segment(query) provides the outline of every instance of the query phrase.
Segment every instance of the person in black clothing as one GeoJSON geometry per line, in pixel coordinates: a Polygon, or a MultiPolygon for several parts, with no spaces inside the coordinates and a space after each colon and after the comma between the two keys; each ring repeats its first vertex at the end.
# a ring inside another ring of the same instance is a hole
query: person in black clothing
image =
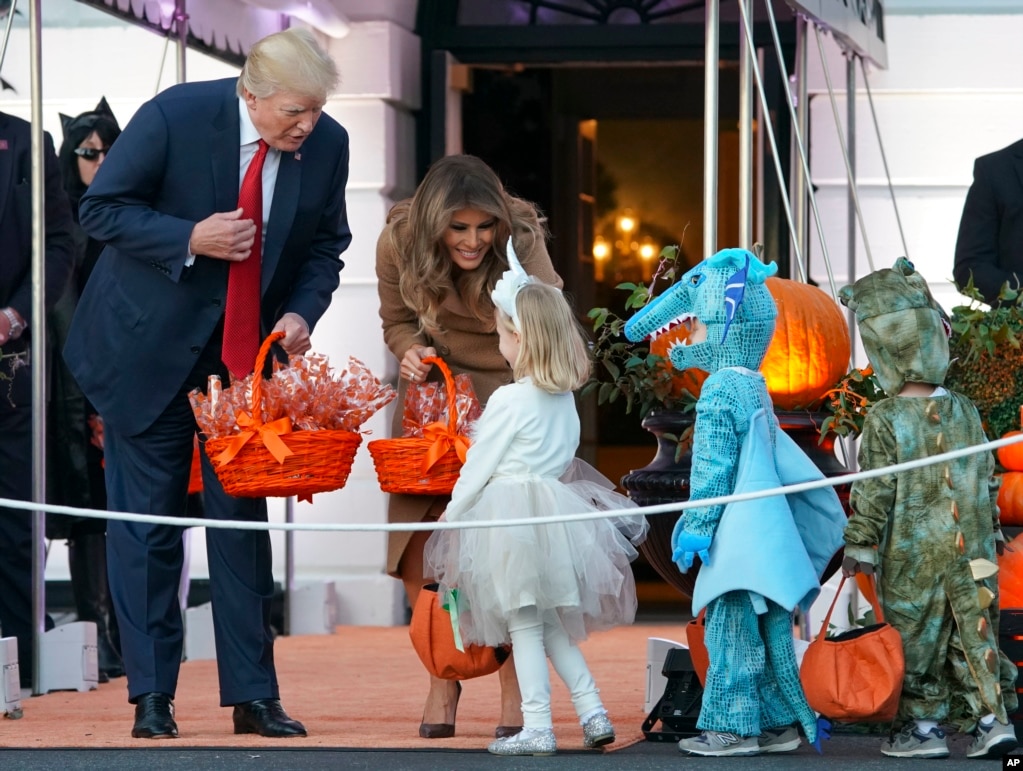
{"type": "MultiPolygon", "coordinates": [[[[63,137],[58,157],[62,180],[70,202],[76,248],[73,275],[66,290],[49,315],[48,333],[51,349],[59,354],[52,358],[51,397],[48,413],[48,498],[50,503],[105,510],[106,504],[101,434],[95,438],[91,427],[100,420],[74,380],[60,356],[78,300],[104,245],[86,234],[78,224],[78,205],[121,130],[104,97],[94,110],[72,117],[60,113],[63,137]]],[[[119,635],[108,586],[106,551],[106,520],[53,514],[47,516],[47,537],[53,540],[67,539],[72,591],[78,620],[96,622],[99,682],[125,674],[120,654],[119,635]]]]}
{"type": "MultiPolygon", "coordinates": [[[[33,443],[32,364],[30,360],[33,309],[32,156],[30,123],[0,112],[0,498],[29,501],[33,498],[33,443]]],[[[0,628],[4,637],[17,637],[19,668],[22,686],[31,685],[33,672],[32,637],[32,518],[28,511],[0,507],[0,628]]],[[[44,292],[47,311],[60,298],[68,282],[74,256],[73,225],[67,196],[63,188],[52,138],[44,134],[45,207],[44,292]]]]}
{"type": "Polygon", "coordinates": [[[961,218],[955,250],[953,274],[957,287],[966,287],[971,279],[985,301],[992,305],[998,305],[1001,288],[1007,284],[1009,289],[1020,290],[1023,279],[1023,139],[1004,148],[977,158],[974,165],[974,179],[967,193],[961,218]]]}

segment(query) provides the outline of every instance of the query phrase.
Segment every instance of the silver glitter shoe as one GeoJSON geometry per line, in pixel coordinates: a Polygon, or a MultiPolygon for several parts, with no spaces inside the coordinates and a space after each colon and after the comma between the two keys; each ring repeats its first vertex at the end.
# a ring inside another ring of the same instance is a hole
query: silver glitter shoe
{"type": "Polygon", "coordinates": [[[598,748],[611,743],[615,742],[615,732],[612,724],[608,717],[607,713],[600,713],[590,718],[583,727],[583,743],[585,748],[598,748]]]}
{"type": "Polygon", "coordinates": [[[507,756],[521,756],[525,755],[540,756],[549,756],[555,754],[557,747],[554,733],[552,729],[536,729],[525,728],[514,736],[498,739],[490,743],[488,750],[491,754],[507,756]]]}

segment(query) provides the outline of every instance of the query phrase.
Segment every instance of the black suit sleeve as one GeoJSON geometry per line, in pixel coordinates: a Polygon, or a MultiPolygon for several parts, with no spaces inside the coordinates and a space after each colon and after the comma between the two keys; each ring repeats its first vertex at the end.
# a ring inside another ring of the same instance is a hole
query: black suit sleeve
{"type": "MultiPolygon", "coordinates": [[[[44,133],[45,224],[45,304],[48,311],[58,301],[65,290],[72,273],[75,249],[73,233],[73,222],[66,193],[62,185],[58,162],[50,133],[44,133]]],[[[30,325],[32,318],[32,273],[30,269],[12,295],[10,304],[30,325]]],[[[28,235],[26,242],[31,249],[31,222],[19,223],[19,228],[28,235]]]]}
{"type": "MultiPolygon", "coordinates": [[[[995,158],[987,157],[976,160],[974,167],[974,180],[967,193],[959,228],[954,257],[953,276],[958,287],[965,287],[971,279],[987,303],[996,305],[1002,287],[1007,281],[1012,289],[1020,285],[1020,276],[999,259],[999,246],[1004,214],[1004,203],[1000,198],[995,181],[998,170],[992,167],[995,158]]],[[[1023,264],[1013,266],[1023,271],[1023,264]]],[[[1019,261],[1023,263],[1023,255],[1019,255],[1019,261]]]]}

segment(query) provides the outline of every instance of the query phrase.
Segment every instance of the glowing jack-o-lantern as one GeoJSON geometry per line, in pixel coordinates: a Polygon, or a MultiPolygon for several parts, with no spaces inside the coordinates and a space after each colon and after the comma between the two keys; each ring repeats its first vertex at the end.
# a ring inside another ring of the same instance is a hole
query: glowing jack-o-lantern
{"type": "MultiPolygon", "coordinates": [[[[761,368],[775,407],[780,410],[814,409],[820,406],[824,395],[848,370],[851,350],[847,320],[839,304],[818,287],[792,280],[772,277],[765,281],[778,309],[775,332],[761,368]]],[[[678,397],[684,388],[697,397],[708,374],[699,370],[691,369],[677,374],[673,384],[673,396],[678,397]]],[[[685,327],[681,325],[651,342],[650,352],[667,358],[672,343],[685,340],[688,333],[685,327]]]]}
{"type": "Polygon", "coordinates": [[[794,280],[771,277],[765,282],[776,303],[778,310],[775,332],[761,368],[776,410],[814,409],[819,406],[825,393],[848,372],[851,350],[848,326],[845,315],[839,304],[820,288],[794,280]]]}

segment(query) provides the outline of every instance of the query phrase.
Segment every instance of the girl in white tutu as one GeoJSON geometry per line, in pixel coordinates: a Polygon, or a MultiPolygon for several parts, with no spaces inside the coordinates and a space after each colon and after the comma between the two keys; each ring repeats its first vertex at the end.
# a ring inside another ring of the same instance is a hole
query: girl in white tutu
{"type": "MultiPolygon", "coordinates": [[[[613,743],[615,734],[578,644],[590,632],[633,622],[636,609],[635,586],[630,564],[648,527],[642,514],[564,523],[441,530],[431,535],[425,550],[427,569],[439,582],[441,591],[458,588],[459,630],[464,641],[488,645],[511,643],[522,696],[523,731],[492,742],[488,750],[498,755],[548,755],[557,751],[551,714],[547,656],[570,691],[587,748],[613,743]]],[[[509,243],[510,267],[493,291],[501,353],[513,368],[514,382],[495,391],[475,428],[472,445],[443,518],[448,521],[490,521],[633,507],[606,479],[574,457],[580,439],[580,424],[572,392],[586,381],[591,367],[585,337],[560,290],[532,280],[521,269],[509,243]]]]}

